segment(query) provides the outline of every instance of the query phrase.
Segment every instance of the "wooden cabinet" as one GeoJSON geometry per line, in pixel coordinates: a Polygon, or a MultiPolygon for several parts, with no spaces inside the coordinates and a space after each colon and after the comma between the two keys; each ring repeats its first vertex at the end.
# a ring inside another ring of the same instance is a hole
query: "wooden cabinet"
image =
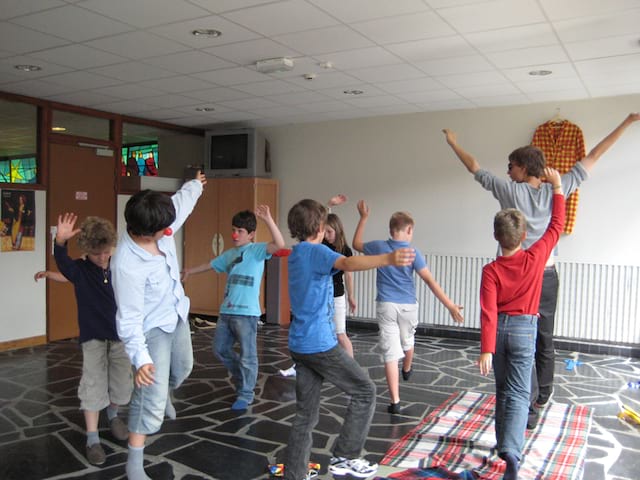
{"type": "MultiPolygon", "coordinates": [[[[254,210],[258,204],[269,205],[273,219],[278,220],[278,181],[270,179],[269,178],[209,178],[202,195],[184,227],[184,267],[194,267],[207,262],[224,251],[234,246],[231,239],[232,217],[238,212],[244,210],[254,210]]],[[[223,299],[226,280],[226,274],[215,273],[214,270],[190,276],[185,285],[185,291],[191,302],[191,313],[207,315],[218,315],[220,305],[223,299]]],[[[264,222],[258,219],[255,242],[271,242],[271,236],[264,222]]]]}

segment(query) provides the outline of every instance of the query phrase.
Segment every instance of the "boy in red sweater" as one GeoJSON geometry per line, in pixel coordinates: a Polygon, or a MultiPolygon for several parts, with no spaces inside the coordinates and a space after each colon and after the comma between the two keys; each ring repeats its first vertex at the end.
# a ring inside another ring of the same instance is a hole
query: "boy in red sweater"
{"type": "Polygon", "coordinates": [[[553,185],[553,208],[551,220],[544,235],[527,250],[522,249],[522,242],[526,236],[526,221],[524,215],[516,209],[504,209],[497,213],[494,220],[494,236],[500,245],[503,254],[483,268],[480,297],[481,309],[481,352],[479,363],[481,374],[488,375],[493,364],[495,369],[496,397],[495,427],[499,456],[507,462],[504,480],[517,480],[528,414],[532,368],[535,352],[538,310],[545,264],[563,229],[565,217],[565,204],[560,175],[555,169],[544,168],[546,180],[553,185]]]}

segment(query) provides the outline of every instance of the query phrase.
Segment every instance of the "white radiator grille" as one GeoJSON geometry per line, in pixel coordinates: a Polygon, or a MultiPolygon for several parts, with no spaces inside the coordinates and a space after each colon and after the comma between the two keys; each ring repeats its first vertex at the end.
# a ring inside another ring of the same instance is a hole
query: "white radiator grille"
{"type": "MultiPolygon", "coordinates": [[[[638,321],[640,310],[640,267],[559,262],[557,266],[560,282],[555,328],[555,336],[586,340],[631,343],[640,343],[640,325],[638,321]]],[[[455,302],[464,306],[465,328],[480,328],[479,293],[482,267],[493,259],[489,257],[475,257],[428,255],[427,260],[430,270],[447,295],[455,302]]],[[[457,325],[451,318],[448,312],[434,296],[423,281],[415,276],[419,307],[419,323],[440,326],[452,326],[457,325]]],[[[355,291],[358,308],[355,316],[368,319],[375,319],[375,270],[355,273],[355,291]]]]}

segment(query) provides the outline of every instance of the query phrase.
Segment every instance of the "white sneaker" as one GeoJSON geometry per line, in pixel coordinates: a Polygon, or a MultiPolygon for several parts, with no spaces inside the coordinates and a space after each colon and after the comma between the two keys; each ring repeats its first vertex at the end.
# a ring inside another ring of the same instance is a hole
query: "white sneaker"
{"type": "Polygon", "coordinates": [[[280,375],[286,377],[292,376],[296,376],[295,364],[289,368],[285,370],[279,370],[280,375]]]}
{"type": "Polygon", "coordinates": [[[329,470],[334,475],[349,475],[361,478],[366,478],[376,473],[378,468],[378,463],[371,463],[363,458],[349,459],[342,457],[332,457],[330,461],[329,470]]]}

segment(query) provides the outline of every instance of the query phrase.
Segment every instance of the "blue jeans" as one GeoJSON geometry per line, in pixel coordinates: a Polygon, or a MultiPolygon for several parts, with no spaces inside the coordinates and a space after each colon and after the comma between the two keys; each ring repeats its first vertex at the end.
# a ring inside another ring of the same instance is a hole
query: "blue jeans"
{"type": "Polygon", "coordinates": [[[521,460],[521,454],[524,444],[525,432],[528,415],[532,368],[534,359],[537,330],[537,316],[529,315],[509,316],[505,314],[499,314],[496,351],[493,361],[496,385],[496,401],[495,424],[497,442],[499,454],[511,453],[521,460]]]}
{"type": "Polygon", "coordinates": [[[160,428],[164,419],[165,409],[169,391],[179,387],[191,372],[193,365],[193,354],[190,329],[186,321],[178,320],[176,328],[173,332],[168,333],[158,328],[154,328],[145,333],[147,347],[155,368],[154,382],[151,386],[135,387],[129,408],[129,428],[131,432],[149,435],[157,432],[160,428]]]}
{"type": "Polygon", "coordinates": [[[311,354],[290,353],[296,366],[296,412],[289,438],[286,456],[285,480],[300,480],[306,477],[312,442],[312,432],[319,420],[319,413],[323,381],[327,380],[350,397],[342,427],[338,437],[333,447],[333,455],[337,457],[358,458],[366,440],[375,408],[376,394],[376,386],[359,364],[345,352],[343,348],[338,345],[328,351],[311,354]]]}
{"type": "Polygon", "coordinates": [[[258,370],[258,362],[256,341],[258,317],[251,316],[221,314],[218,319],[213,344],[214,352],[228,370],[235,385],[238,399],[245,401],[249,404],[253,402],[258,370]],[[240,355],[233,349],[236,342],[240,344],[240,355]]]}

